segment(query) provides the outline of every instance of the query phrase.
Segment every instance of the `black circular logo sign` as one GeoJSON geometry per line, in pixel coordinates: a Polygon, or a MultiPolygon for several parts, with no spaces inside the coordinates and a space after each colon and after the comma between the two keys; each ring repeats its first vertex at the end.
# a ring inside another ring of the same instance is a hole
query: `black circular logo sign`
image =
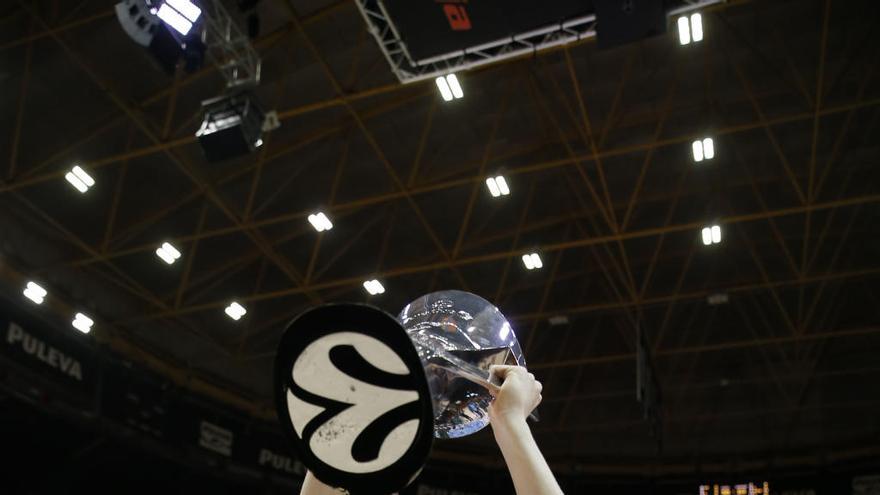
{"type": "Polygon", "coordinates": [[[280,421],[291,438],[304,464],[322,481],[330,485],[347,489],[352,494],[386,494],[402,489],[420,472],[430,450],[433,436],[432,407],[424,371],[417,354],[405,331],[394,318],[378,309],[366,305],[335,304],[318,307],[303,313],[289,325],[280,343],[275,364],[275,398],[280,421]]]}

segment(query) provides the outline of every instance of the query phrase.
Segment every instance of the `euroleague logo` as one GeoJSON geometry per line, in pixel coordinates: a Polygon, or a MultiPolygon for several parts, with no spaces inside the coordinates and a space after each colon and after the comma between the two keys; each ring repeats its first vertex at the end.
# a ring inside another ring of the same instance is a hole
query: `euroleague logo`
{"type": "Polygon", "coordinates": [[[421,361],[407,333],[394,317],[377,308],[361,304],[337,304],[321,305],[303,312],[288,325],[279,343],[274,368],[276,410],[282,427],[290,439],[300,461],[320,480],[328,485],[345,489],[353,495],[375,495],[400,491],[418,475],[429,455],[433,438],[433,411],[430,393],[421,361]]]}
{"type": "Polygon", "coordinates": [[[333,469],[352,474],[367,474],[385,470],[404,457],[418,437],[422,413],[419,392],[415,389],[413,372],[397,352],[377,338],[358,332],[342,331],[321,336],[306,345],[295,359],[287,377],[286,402],[290,422],[296,434],[318,460],[333,469]]]}

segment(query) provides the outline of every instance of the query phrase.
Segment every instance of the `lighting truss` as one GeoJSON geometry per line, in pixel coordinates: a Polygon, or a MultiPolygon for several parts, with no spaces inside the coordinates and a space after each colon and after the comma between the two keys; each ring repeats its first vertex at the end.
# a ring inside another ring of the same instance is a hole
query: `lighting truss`
{"type": "Polygon", "coordinates": [[[251,44],[247,36],[241,32],[233,19],[225,8],[220,0],[202,0],[201,5],[205,15],[205,42],[208,47],[209,53],[226,81],[227,88],[256,86],[260,81],[261,62],[258,54],[251,44]]]}
{"type": "MultiPolygon", "coordinates": [[[[596,16],[592,14],[572,19],[559,24],[551,25],[479,45],[420,60],[414,60],[410,55],[395,26],[391,20],[381,0],[356,0],[356,4],[367,24],[369,32],[373,35],[390,66],[392,71],[401,83],[410,83],[433,78],[455,71],[463,71],[507,59],[543,50],[596,36],[596,16]]],[[[667,12],[667,17],[675,16],[721,2],[724,0],[695,0],[667,12]]]]}

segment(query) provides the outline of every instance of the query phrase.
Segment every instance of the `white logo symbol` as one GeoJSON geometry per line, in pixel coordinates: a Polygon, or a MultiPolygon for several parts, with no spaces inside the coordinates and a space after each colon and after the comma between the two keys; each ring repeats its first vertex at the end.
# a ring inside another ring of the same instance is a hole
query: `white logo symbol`
{"type": "Polygon", "coordinates": [[[375,338],[356,332],[340,332],[325,336],[309,344],[298,357],[292,368],[293,387],[298,390],[287,389],[288,412],[295,431],[307,444],[317,458],[333,468],[350,473],[370,473],[382,470],[395,463],[405,454],[416,438],[419,425],[417,410],[419,394],[406,385],[410,372],[400,356],[388,346],[375,338]],[[356,377],[339,369],[339,364],[354,373],[356,377]]]}

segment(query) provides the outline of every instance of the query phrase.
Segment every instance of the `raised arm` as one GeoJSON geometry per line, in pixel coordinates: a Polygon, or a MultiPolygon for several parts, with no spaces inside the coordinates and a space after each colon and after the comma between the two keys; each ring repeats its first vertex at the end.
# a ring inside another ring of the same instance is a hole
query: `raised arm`
{"type": "Polygon", "coordinates": [[[308,471],[304,479],[300,495],[338,495],[342,492],[325,484],[320,481],[309,471],[308,471]]]}
{"type": "Polygon", "coordinates": [[[503,455],[518,495],[559,495],[563,493],[539,449],[526,422],[527,417],[541,401],[542,385],[525,368],[516,366],[494,366],[491,371],[503,379],[503,385],[488,410],[493,433],[503,455]]]}

